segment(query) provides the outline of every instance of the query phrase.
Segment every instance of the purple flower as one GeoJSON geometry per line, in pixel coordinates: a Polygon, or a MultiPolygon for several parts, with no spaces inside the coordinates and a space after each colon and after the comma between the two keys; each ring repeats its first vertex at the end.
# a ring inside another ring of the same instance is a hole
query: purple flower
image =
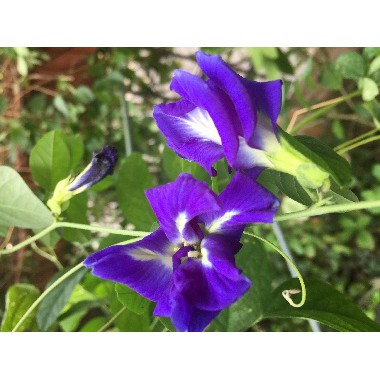
{"type": "Polygon", "coordinates": [[[243,174],[237,173],[227,187],[219,196],[212,192],[204,182],[197,180],[188,174],[181,174],[176,181],[146,191],[147,197],[156,215],[160,225],[159,229],[138,242],[132,244],[111,246],[93,254],[84,261],[84,265],[92,269],[94,275],[104,279],[122,283],[126,285],[148,299],[157,303],[154,313],[157,316],[170,317],[177,331],[202,331],[222,309],[229,306],[243,296],[250,286],[250,282],[235,265],[235,256],[241,247],[239,240],[246,223],[271,223],[278,206],[276,198],[264,188],[243,174]]]}
{"type": "Polygon", "coordinates": [[[117,149],[111,146],[104,146],[101,151],[97,153],[93,153],[93,157],[91,163],[76,177],[70,183],[66,189],[73,192],[81,192],[85,190],[99,182],[107,176],[112,174],[117,162],[118,158],[117,149]]]}
{"type": "Polygon", "coordinates": [[[225,156],[230,166],[238,170],[244,170],[256,167],[273,167],[270,156],[276,152],[280,146],[277,134],[277,127],[276,122],[281,109],[282,96],[281,89],[282,84],[281,80],[266,82],[256,82],[247,80],[236,73],[217,55],[211,56],[198,50],[196,56],[199,66],[207,76],[208,81],[181,70],[175,70],[170,88],[178,93],[183,98],[175,103],[155,106],[153,116],[159,128],[167,139],[167,145],[180,156],[198,163],[202,166],[212,175],[212,165],[221,158],[225,156]]]}

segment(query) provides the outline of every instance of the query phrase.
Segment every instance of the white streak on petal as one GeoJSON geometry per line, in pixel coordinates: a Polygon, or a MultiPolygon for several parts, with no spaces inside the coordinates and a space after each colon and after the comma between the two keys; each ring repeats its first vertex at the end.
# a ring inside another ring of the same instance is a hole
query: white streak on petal
{"type": "Polygon", "coordinates": [[[267,157],[265,151],[253,148],[248,145],[243,137],[239,136],[239,147],[235,161],[235,165],[236,169],[251,168],[255,166],[268,167],[272,167],[273,165],[267,157]]]}
{"type": "Polygon", "coordinates": [[[170,256],[166,256],[158,254],[155,252],[145,248],[140,248],[129,252],[129,255],[134,259],[140,261],[145,261],[158,260],[167,267],[171,269],[172,267],[172,257],[170,256]]]}
{"type": "Polygon", "coordinates": [[[191,130],[190,134],[194,136],[203,140],[211,141],[219,145],[222,145],[220,136],[216,127],[213,121],[208,112],[204,109],[197,107],[185,115],[182,119],[186,126],[191,130]]]}
{"type": "Polygon", "coordinates": [[[181,235],[183,235],[182,234],[187,222],[188,222],[188,218],[186,212],[181,212],[176,219],[176,224],[177,228],[181,235]]]}
{"type": "Polygon", "coordinates": [[[264,150],[268,152],[273,152],[279,148],[279,143],[273,129],[272,123],[268,117],[264,114],[262,112],[258,112],[257,117],[257,124],[254,133],[254,142],[264,150]]]}
{"type": "Polygon", "coordinates": [[[219,232],[224,223],[228,222],[234,216],[240,213],[238,212],[240,211],[230,210],[232,211],[227,211],[227,212],[217,219],[214,220],[208,227],[208,232],[210,233],[214,233],[219,232]]]}
{"type": "Polygon", "coordinates": [[[212,263],[209,261],[208,256],[208,250],[205,248],[201,248],[201,252],[202,256],[201,261],[202,259],[202,265],[205,267],[210,268],[212,267],[212,263]]]}

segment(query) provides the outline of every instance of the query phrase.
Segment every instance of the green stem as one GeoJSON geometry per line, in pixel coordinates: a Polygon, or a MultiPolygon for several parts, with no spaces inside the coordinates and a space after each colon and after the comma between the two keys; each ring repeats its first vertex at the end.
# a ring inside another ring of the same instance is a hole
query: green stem
{"type": "Polygon", "coordinates": [[[63,265],[60,262],[57,257],[48,253],[44,251],[35,244],[35,242],[32,242],[31,245],[32,248],[36,253],[52,262],[59,270],[63,269],[63,265]]]}
{"type": "Polygon", "coordinates": [[[66,279],[72,275],[74,273],[83,267],[83,263],[80,263],[71,269],[63,275],[58,279],[44,291],[30,307],[18,322],[14,328],[13,328],[12,332],[16,332],[21,325],[36,308],[47,295],[66,279]]]}
{"type": "Polygon", "coordinates": [[[373,129],[368,132],[361,135],[355,138],[345,142],[335,147],[334,150],[337,151],[343,148],[363,139],[370,136],[375,133],[378,132],[378,129],[373,129]]]}
{"type": "Polygon", "coordinates": [[[248,232],[244,232],[245,235],[248,235],[262,241],[267,244],[282,256],[293,269],[297,276],[300,282],[302,295],[301,296],[301,301],[298,303],[294,303],[291,298],[291,295],[299,292],[298,290],[292,289],[283,291],[283,296],[288,302],[291,306],[295,307],[299,307],[303,306],[306,300],[306,289],[304,281],[302,276],[298,269],[291,259],[280,249],[275,245],[269,241],[262,237],[248,232]]]}
{"type": "Polygon", "coordinates": [[[348,146],[342,148],[336,151],[338,155],[339,154],[340,155],[346,152],[356,148],[360,146],[380,139],[380,135],[376,136],[374,136],[360,141],[348,146]]]}
{"type": "Polygon", "coordinates": [[[323,115],[328,111],[333,108],[339,104],[357,96],[361,95],[361,91],[357,90],[341,98],[335,102],[324,107],[319,109],[310,115],[301,120],[299,123],[295,124],[291,132],[292,135],[294,135],[305,125],[323,115]]]}
{"type": "Polygon", "coordinates": [[[376,208],[380,207],[380,200],[376,200],[374,201],[365,201],[347,204],[333,205],[326,206],[314,208],[310,208],[306,210],[280,215],[275,217],[274,220],[278,222],[293,219],[305,218],[307,217],[340,212],[347,212],[356,210],[376,208]]]}
{"type": "Polygon", "coordinates": [[[124,306],[107,322],[96,332],[102,332],[108,328],[123,312],[127,309],[126,306],[124,306]]]}
{"type": "Polygon", "coordinates": [[[143,237],[149,234],[148,232],[138,231],[120,230],[102,227],[82,224],[66,222],[56,222],[46,228],[35,235],[16,245],[10,249],[0,250],[0,255],[9,254],[15,252],[21,248],[30,244],[33,242],[38,240],[52,231],[58,228],[62,227],[93,231],[94,232],[105,232],[105,233],[137,237],[143,237]]]}
{"type": "Polygon", "coordinates": [[[123,89],[120,89],[120,96],[119,94],[120,101],[121,113],[123,126],[123,130],[125,147],[125,153],[127,158],[130,154],[131,156],[132,150],[131,137],[129,120],[128,113],[128,104],[125,99],[125,95],[123,89]]]}

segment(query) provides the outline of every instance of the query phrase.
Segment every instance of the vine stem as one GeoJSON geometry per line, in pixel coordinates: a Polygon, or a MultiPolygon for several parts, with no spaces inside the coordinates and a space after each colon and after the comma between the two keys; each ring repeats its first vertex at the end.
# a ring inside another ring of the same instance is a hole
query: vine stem
{"type": "Polygon", "coordinates": [[[303,306],[306,300],[306,287],[302,276],[296,265],[293,262],[282,250],[275,245],[269,241],[262,237],[249,232],[244,232],[244,234],[255,238],[267,244],[283,257],[293,270],[299,281],[301,286],[301,301],[295,304],[290,295],[299,293],[299,290],[294,289],[284,290],[282,293],[283,296],[290,305],[294,307],[299,307],[303,306]]]}
{"type": "Polygon", "coordinates": [[[30,244],[38,240],[52,231],[58,228],[62,227],[93,231],[94,232],[105,232],[105,233],[121,235],[137,237],[144,237],[150,233],[142,231],[137,231],[121,230],[96,226],[75,223],[65,222],[55,222],[46,228],[35,235],[27,239],[11,248],[3,250],[0,250],[0,256],[2,255],[9,254],[15,252],[21,248],[30,244]]]}
{"type": "Polygon", "coordinates": [[[37,246],[35,242],[32,242],[31,245],[32,248],[36,253],[45,258],[54,264],[59,270],[63,269],[63,266],[55,255],[52,255],[44,251],[40,248],[37,246]]]}
{"type": "Polygon", "coordinates": [[[66,279],[72,275],[74,273],[83,267],[83,263],[80,263],[71,269],[63,275],[43,292],[31,306],[21,318],[13,329],[12,332],[16,332],[21,325],[36,308],[47,295],[66,279]]]}
{"type": "MultiPolygon", "coordinates": [[[[295,263],[295,260],[290,249],[288,245],[285,237],[279,224],[280,223],[274,222],[272,225],[273,230],[278,242],[279,246],[284,253],[295,263]]],[[[321,332],[320,327],[317,321],[310,319],[307,320],[313,332],[321,332]]],[[[292,266],[287,262],[287,266],[289,271],[292,276],[293,277],[297,277],[297,275],[292,266]]]]}
{"type": "Polygon", "coordinates": [[[106,330],[123,312],[127,309],[126,306],[123,306],[115,315],[100,328],[97,332],[102,332],[106,330]]]}
{"type": "Polygon", "coordinates": [[[326,112],[337,105],[346,101],[361,94],[358,90],[351,93],[332,99],[295,111],[287,128],[287,132],[294,134],[300,130],[304,125],[318,117],[323,115],[326,112]],[[302,120],[296,124],[297,118],[303,114],[307,113],[311,111],[316,111],[314,110],[319,110],[302,120]]]}
{"type": "Polygon", "coordinates": [[[273,219],[277,222],[294,219],[320,215],[332,213],[343,212],[347,212],[356,210],[376,208],[380,207],[380,200],[373,201],[366,201],[358,202],[350,204],[332,205],[314,208],[310,208],[306,210],[290,213],[285,214],[277,216],[273,219]]]}
{"type": "Polygon", "coordinates": [[[350,145],[343,147],[336,151],[336,153],[340,155],[346,152],[366,144],[380,139],[380,138],[379,134],[378,136],[369,137],[369,138],[362,140],[359,141],[351,145],[350,145]]]}
{"type": "Polygon", "coordinates": [[[334,151],[337,151],[342,149],[343,148],[353,144],[366,138],[378,132],[378,129],[372,129],[372,130],[357,137],[342,143],[338,145],[334,148],[334,151]]]}

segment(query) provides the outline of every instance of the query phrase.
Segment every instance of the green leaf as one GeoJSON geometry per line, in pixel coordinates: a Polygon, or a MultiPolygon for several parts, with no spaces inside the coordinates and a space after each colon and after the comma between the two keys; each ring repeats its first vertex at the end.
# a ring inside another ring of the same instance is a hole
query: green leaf
{"type": "MultiPolygon", "coordinates": [[[[88,198],[86,193],[80,193],[72,198],[68,208],[65,212],[66,217],[68,222],[84,224],[88,224],[89,222],[87,216],[87,202],[88,198]]],[[[67,228],[63,232],[63,238],[70,242],[77,242],[84,243],[88,242],[91,238],[91,234],[89,231],[67,228]]]]}
{"type": "Polygon", "coordinates": [[[200,166],[194,162],[187,161],[178,157],[176,153],[166,146],[165,146],[162,157],[162,162],[164,170],[169,179],[173,181],[177,178],[180,173],[185,172],[192,174],[196,178],[206,182],[210,184],[211,183],[209,174],[200,166]]]}
{"type": "Polygon", "coordinates": [[[299,183],[295,177],[289,174],[270,170],[276,185],[280,191],[292,199],[306,206],[311,206],[313,203],[313,201],[309,194],[299,183]]]}
{"type": "Polygon", "coordinates": [[[139,294],[126,286],[119,283],[115,283],[115,289],[117,296],[118,300],[131,311],[139,315],[143,314],[149,307],[151,302],[143,297],[139,294]]]}
{"type": "MultiPolygon", "coordinates": [[[[36,317],[39,328],[44,331],[48,330],[50,326],[54,323],[62,310],[70,298],[75,287],[80,281],[87,271],[87,268],[83,267],[66,279],[50,292],[42,301],[38,309],[36,317]]],[[[47,286],[48,287],[71,268],[66,268],[53,276],[47,286]]]]}
{"type": "Polygon", "coordinates": [[[53,101],[53,103],[56,109],[62,113],[65,117],[69,117],[70,115],[70,114],[69,110],[65,101],[61,95],[56,95],[53,101]]]}
{"type": "Polygon", "coordinates": [[[75,170],[77,167],[82,161],[84,153],[84,145],[82,137],[78,134],[74,134],[76,135],[67,136],[65,139],[70,152],[71,158],[71,170],[75,170]]]}
{"type": "Polygon", "coordinates": [[[100,329],[107,323],[107,319],[106,318],[102,316],[99,316],[94,318],[89,321],[81,328],[80,332],[96,332],[100,329]]]}
{"type": "MultiPolygon", "coordinates": [[[[15,284],[9,288],[6,295],[5,314],[2,321],[1,330],[3,332],[10,332],[16,325],[22,317],[38,297],[40,293],[38,289],[34,286],[29,284],[15,284]]],[[[32,312],[26,319],[18,329],[18,331],[29,331],[34,330],[35,324],[35,312],[32,312]]]]}
{"type": "Polygon", "coordinates": [[[370,75],[379,70],[380,70],[380,56],[378,56],[372,61],[369,67],[368,75],[370,75]]]}
{"type": "Polygon", "coordinates": [[[325,87],[331,90],[339,90],[342,86],[342,77],[340,73],[335,67],[335,65],[330,64],[330,65],[326,67],[323,71],[322,75],[321,84],[325,87]]]}
{"type": "Polygon", "coordinates": [[[360,54],[356,52],[347,52],[340,55],[336,61],[335,67],[341,74],[344,78],[356,80],[364,76],[365,72],[364,67],[364,61],[360,54]]]}
{"type": "Polygon", "coordinates": [[[347,161],[328,146],[322,143],[321,141],[310,136],[292,136],[280,129],[281,137],[284,137],[290,145],[324,170],[331,174],[334,180],[341,186],[347,186],[351,181],[351,167],[347,161]]]}
{"type": "MultiPolygon", "coordinates": [[[[330,285],[321,281],[312,279],[305,281],[307,292],[307,299],[305,304],[299,308],[295,308],[289,305],[281,294],[283,290],[290,289],[299,288],[299,283],[297,279],[291,279],[280,286],[272,293],[272,302],[264,312],[265,318],[291,318],[314,319],[330,327],[339,331],[380,331],[380,326],[369,318],[350,300],[336,290],[330,285]]],[[[297,296],[293,296],[296,302],[297,296]]]]}
{"type": "Polygon", "coordinates": [[[53,191],[56,185],[60,180],[65,178],[69,175],[71,166],[70,153],[65,141],[63,134],[59,131],[51,131],[43,136],[37,143],[32,150],[30,156],[30,167],[34,180],[42,187],[49,191],[53,191]]]}
{"type": "Polygon", "coordinates": [[[170,318],[163,317],[159,317],[159,320],[163,325],[166,329],[172,332],[176,332],[176,330],[173,324],[172,323],[170,318]]]}
{"type": "Polygon", "coordinates": [[[373,59],[376,55],[380,54],[380,47],[365,47],[363,51],[365,57],[369,60],[373,59]]]}
{"type": "Polygon", "coordinates": [[[153,179],[144,160],[142,158],[141,154],[137,153],[134,153],[123,161],[119,169],[119,174],[116,178],[116,192],[119,204],[127,221],[134,224],[138,230],[148,230],[152,224],[156,219],[152,210],[147,200],[144,192],[146,189],[154,187],[153,179]]]}
{"type": "Polygon", "coordinates": [[[76,90],[75,95],[80,102],[84,104],[87,104],[91,102],[95,97],[91,89],[86,86],[79,86],[76,90]]]}
{"type": "Polygon", "coordinates": [[[380,181],[380,164],[375,164],[372,168],[372,175],[376,178],[379,183],[380,181]]]}
{"type": "Polygon", "coordinates": [[[359,248],[367,249],[369,250],[373,250],[375,247],[376,242],[372,234],[367,230],[364,229],[359,231],[357,236],[356,238],[356,242],[359,248]]]}
{"type": "Polygon", "coordinates": [[[359,201],[357,196],[350,190],[345,188],[341,188],[333,181],[332,180],[330,190],[326,193],[326,197],[331,197],[332,202],[335,204],[350,203],[359,201]]]}
{"type": "Polygon", "coordinates": [[[379,90],[377,85],[372,79],[368,78],[362,78],[359,83],[359,87],[361,88],[363,101],[367,101],[367,102],[372,100],[379,94],[379,90]]]}
{"type": "Polygon", "coordinates": [[[14,226],[22,228],[44,228],[55,222],[49,210],[35,195],[16,171],[9,167],[4,166],[0,166],[0,225],[7,226],[14,226]]]}
{"type": "MultiPolygon", "coordinates": [[[[114,326],[115,325],[119,331],[128,332],[146,332],[151,331],[152,317],[152,311],[149,307],[143,314],[137,314],[131,311],[126,308],[118,317],[114,322],[114,326]]],[[[124,306],[120,302],[116,296],[116,294],[113,290],[114,296],[111,300],[110,305],[110,309],[113,316],[120,311],[124,306]]]]}
{"type": "Polygon", "coordinates": [[[214,331],[244,331],[262,319],[263,314],[266,304],[271,300],[271,274],[270,265],[265,251],[261,243],[245,239],[243,247],[237,255],[237,266],[242,269],[244,274],[252,281],[252,285],[248,292],[239,300],[228,308],[223,310],[215,320],[210,325],[209,330],[214,331]]]}

